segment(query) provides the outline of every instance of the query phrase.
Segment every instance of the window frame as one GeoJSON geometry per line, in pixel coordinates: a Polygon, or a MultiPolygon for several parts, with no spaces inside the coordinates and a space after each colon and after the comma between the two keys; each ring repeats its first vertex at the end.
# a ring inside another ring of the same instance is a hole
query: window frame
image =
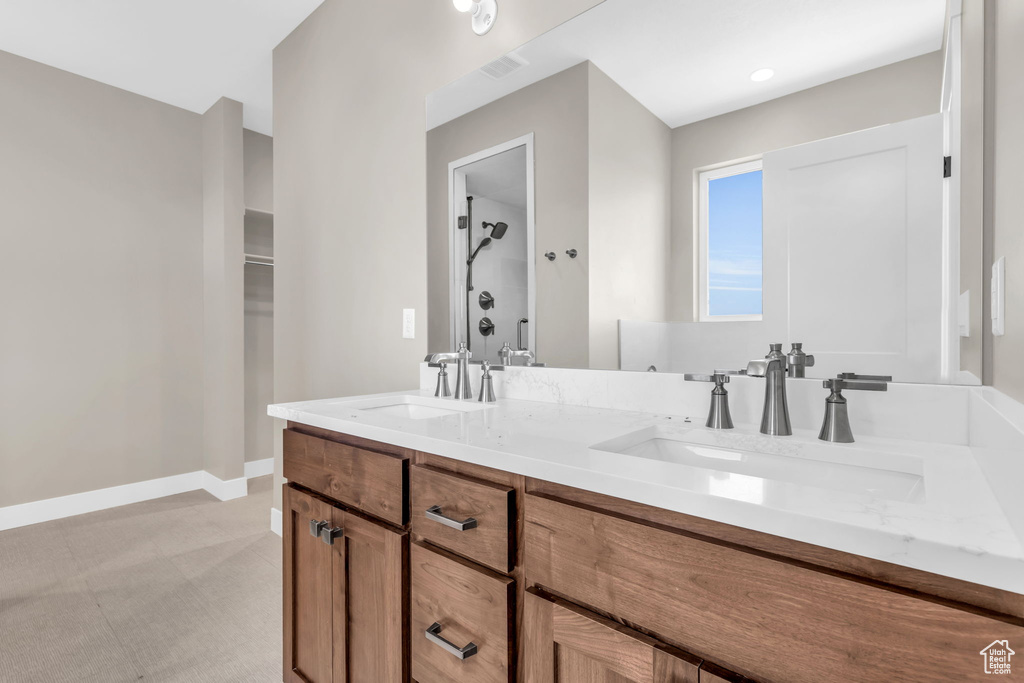
{"type": "Polygon", "coordinates": [[[764,289],[764,236],[764,223],[762,214],[762,314],[713,315],[709,314],[709,237],[708,210],[710,181],[756,171],[763,171],[763,158],[758,158],[741,162],[732,162],[697,172],[698,200],[698,240],[697,249],[698,259],[697,266],[698,322],[754,322],[763,320],[765,294],[764,289]]]}

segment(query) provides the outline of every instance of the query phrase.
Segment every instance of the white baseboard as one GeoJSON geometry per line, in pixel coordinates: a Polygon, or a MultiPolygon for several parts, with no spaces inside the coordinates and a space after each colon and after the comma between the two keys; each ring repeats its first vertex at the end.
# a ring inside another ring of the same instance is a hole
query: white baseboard
{"type": "Polygon", "coordinates": [[[204,470],[161,478],[38,501],[0,508],[0,531],[154,499],[204,488],[203,481],[204,470]]]}
{"type": "MultiPolygon", "coordinates": [[[[0,508],[0,531],[16,528],[135,503],[202,489],[223,501],[247,496],[247,479],[273,473],[273,458],[245,463],[244,477],[224,481],[205,471],[197,471],[22,504],[0,508]]],[[[280,520],[277,528],[280,535],[280,520]]]]}
{"type": "Polygon", "coordinates": [[[283,519],[281,510],[272,507],[270,511],[270,529],[279,536],[283,536],[283,519]]]}
{"type": "Polygon", "coordinates": [[[244,466],[244,476],[247,478],[252,478],[274,474],[274,457],[254,461],[246,462],[244,466]]]}
{"type": "Polygon", "coordinates": [[[209,492],[220,500],[225,501],[247,496],[247,477],[242,477],[226,481],[220,479],[206,471],[202,471],[203,484],[202,488],[209,492]]]}

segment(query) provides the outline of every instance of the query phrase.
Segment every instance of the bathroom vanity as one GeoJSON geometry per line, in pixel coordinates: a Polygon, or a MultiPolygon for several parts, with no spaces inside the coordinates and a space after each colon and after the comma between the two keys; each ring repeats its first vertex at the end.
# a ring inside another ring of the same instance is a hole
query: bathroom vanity
{"type": "MultiPolygon", "coordinates": [[[[1015,519],[991,488],[976,457],[986,451],[971,445],[862,434],[853,445],[820,442],[795,406],[793,437],[761,436],[747,406],[757,402],[762,381],[740,377],[734,386],[736,429],[706,430],[703,419],[567,404],[566,372],[596,380],[600,374],[663,383],[677,378],[509,367],[498,392],[506,396],[561,384],[546,401],[503,398],[494,404],[433,398],[431,390],[271,406],[270,414],[288,420],[284,436],[285,681],[551,682],[594,681],[959,681],[985,678],[981,650],[996,640],[1024,644],[1024,556],[1015,519]]],[[[981,392],[967,387],[901,387],[899,391],[981,392]]],[[[821,381],[791,382],[791,401],[799,407],[803,389],[821,381]]],[[[679,389],[703,397],[708,387],[678,380],[679,389]]],[[[424,365],[422,384],[428,386],[434,371],[424,365]]]]}

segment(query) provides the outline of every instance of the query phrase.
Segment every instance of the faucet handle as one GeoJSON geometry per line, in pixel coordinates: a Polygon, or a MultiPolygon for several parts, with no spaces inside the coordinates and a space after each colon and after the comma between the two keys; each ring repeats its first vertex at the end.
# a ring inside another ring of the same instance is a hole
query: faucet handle
{"type": "Polygon", "coordinates": [[[713,382],[719,385],[730,382],[729,375],[735,373],[728,371],[715,370],[712,374],[704,374],[688,373],[684,374],[684,381],[713,382]]]}
{"type": "Polygon", "coordinates": [[[831,389],[829,390],[838,395],[843,390],[858,390],[881,391],[887,391],[887,381],[870,381],[862,379],[845,379],[841,377],[823,380],[823,388],[831,389]]]}
{"type": "Polygon", "coordinates": [[[503,371],[506,366],[499,364],[494,364],[487,360],[472,361],[471,359],[470,364],[475,365],[481,365],[485,376],[494,371],[503,371]]]}
{"type": "Polygon", "coordinates": [[[887,382],[892,382],[892,376],[870,375],[862,375],[854,373],[839,373],[836,378],[843,380],[864,381],[887,382]]]}
{"type": "Polygon", "coordinates": [[[728,404],[728,393],[723,384],[729,383],[729,374],[736,374],[731,371],[716,370],[710,374],[698,374],[688,373],[683,376],[685,381],[711,382],[715,384],[711,394],[711,405],[705,427],[716,429],[732,429],[733,425],[728,404]]]}

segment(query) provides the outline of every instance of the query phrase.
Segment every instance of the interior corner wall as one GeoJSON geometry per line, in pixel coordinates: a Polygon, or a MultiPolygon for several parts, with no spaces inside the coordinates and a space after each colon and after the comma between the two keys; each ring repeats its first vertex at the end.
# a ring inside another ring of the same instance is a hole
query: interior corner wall
{"type": "Polygon", "coordinates": [[[244,189],[242,104],[222,97],[202,116],[203,250],[204,274],[203,280],[204,372],[203,469],[221,480],[228,481],[243,476],[245,459],[244,426],[244,189]]]}
{"type": "MultiPolygon", "coordinates": [[[[598,0],[522,0],[504,4],[494,28],[484,37],[474,35],[468,17],[445,2],[359,2],[327,0],[274,50],[275,354],[275,401],[285,401],[357,394],[418,386],[418,363],[426,353],[427,277],[425,98],[428,93],[511,50],[597,4],[598,0]],[[416,339],[401,339],[402,308],[416,309],[416,339]]],[[[279,435],[276,446],[278,484],[281,470],[279,435]]],[[[280,486],[275,492],[275,507],[280,508],[280,486]]]]}
{"type": "Polygon", "coordinates": [[[0,202],[4,211],[0,227],[0,248],[6,257],[0,271],[0,379],[0,507],[192,472],[202,468],[203,374],[202,132],[200,115],[0,51],[0,202]]]}
{"type": "Polygon", "coordinates": [[[1024,345],[1024,191],[1024,169],[1019,161],[1024,146],[1024,16],[1024,4],[1016,0],[997,0],[986,4],[986,13],[991,12],[990,34],[986,39],[991,40],[990,63],[986,64],[992,90],[987,106],[991,106],[990,119],[992,128],[985,152],[993,174],[985,182],[991,182],[991,246],[986,265],[987,274],[994,259],[1005,258],[1005,335],[991,338],[991,385],[1020,401],[1024,401],[1024,366],[1019,359],[1024,345]]]}
{"type": "Polygon", "coordinates": [[[588,62],[589,236],[589,363],[586,367],[598,369],[620,369],[618,320],[664,321],[667,312],[668,272],[671,207],[671,129],[593,64],[588,62]]]}
{"type": "Polygon", "coordinates": [[[943,63],[942,51],[937,51],[841,79],[739,110],[676,128],[672,136],[672,223],[669,318],[678,321],[693,321],[695,317],[694,265],[695,261],[695,179],[699,169],[731,161],[755,157],[770,151],[939,112],[943,63]]]}
{"type": "Polygon", "coordinates": [[[556,367],[588,367],[588,138],[587,101],[588,63],[582,63],[515,92],[427,132],[427,204],[428,302],[429,312],[428,347],[431,352],[454,349],[450,334],[449,271],[450,266],[448,166],[451,162],[527,134],[534,133],[536,238],[535,243],[536,291],[547,293],[536,300],[536,359],[556,367]],[[565,250],[575,247],[581,254],[575,261],[563,255],[565,250]],[[550,250],[563,257],[551,262],[542,256],[550,250]]]}
{"type": "Polygon", "coordinates": [[[273,213],[273,137],[244,128],[243,133],[244,191],[244,208],[269,213],[273,213]]]}

